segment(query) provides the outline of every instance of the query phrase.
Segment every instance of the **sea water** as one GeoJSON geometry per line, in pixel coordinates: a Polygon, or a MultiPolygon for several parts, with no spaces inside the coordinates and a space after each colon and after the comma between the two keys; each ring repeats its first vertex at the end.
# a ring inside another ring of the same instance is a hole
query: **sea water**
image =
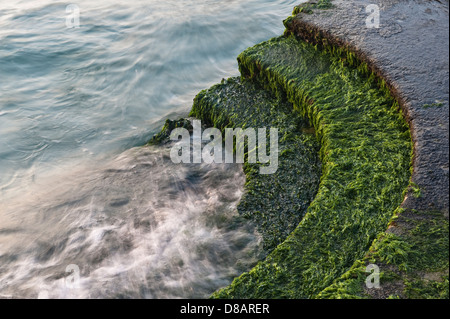
{"type": "Polygon", "coordinates": [[[242,194],[245,180],[241,165],[175,165],[170,160],[168,147],[141,147],[159,129],[166,118],[177,118],[187,114],[197,93],[225,78],[238,75],[236,57],[243,49],[283,33],[282,21],[299,1],[137,0],[79,0],[69,3],[56,1],[0,0],[0,298],[202,298],[230,283],[234,277],[251,268],[261,256],[261,238],[252,226],[238,218],[236,208],[242,194]]]}

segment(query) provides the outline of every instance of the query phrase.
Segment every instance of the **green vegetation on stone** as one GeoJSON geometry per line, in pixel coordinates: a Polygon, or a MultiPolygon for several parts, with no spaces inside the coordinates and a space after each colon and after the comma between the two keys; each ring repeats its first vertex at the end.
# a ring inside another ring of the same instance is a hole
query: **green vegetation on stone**
{"type": "Polygon", "coordinates": [[[193,128],[191,123],[188,119],[184,119],[174,120],[167,119],[163,127],[159,133],[153,136],[151,140],[148,143],[148,145],[158,145],[169,141],[169,138],[172,131],[176,128],[184,128],[190,131],[192,131],[193,128]]]}
{"type": "Polygon", "coordinates": [[[294,110],[292,104],[279,100],[255,83],[248,81],[242,81],[238,78],[231,78],[207,90],[200,92],[196,98],[190,115],[202,120],[205,125],[217,127],[222,130],[226,128],[267,128],[267,134],[270,128],[277,128],[279,132],[279,166],[277,172],[271,175],[260,175],[259,170],[259,164],[253,164],[245,163],[244,169],[247,179],[245,187],[245,193],[238,206],[240,215],[254,222],[262,235],[265,251],[270,252],[283,242],[287,237],[298,225],[316,194],[320,180],[321,170],[321,165],[317,154],[320,147],[314,135],[302,133],[309,127],[307,122],[294,110]]]}
{"type": "Polygon", "coordinates": [[[422,196],[422,192],[420,188],[416,183],[412,182],[410,184],[410,188],[414,197],[419,198],[422,196]]]}
{"type": "Polygon", "coordinates": [[[328,40],[313,32],[308,33],[313,46],[290,35],[289,26],[293,17],[285,21],[287,28],[286,35],[258,45],[243,52],[238,58],[242,80],[230,79],[202,92],[196,97],[191,115],[217,128],[273,126],[281,128],[280,169],[276,176],[264,177],[258,174],[257,166],[246,163],[244,167],[247,177],[246,192],[239,206],[240,214],[255,221],[263,235],[266,250],[271,253],[252,270],[235,279],[231,285],[214,293],[213,298],[370,298],[381,297],[393,299],[418,296],[448,296],[448,255],[442,253],[446,239],[448,248],[448,224],[417,224],[416,230],[408,235],[385,232],[389,224],[398,223],[401,204],[409,184],[411,173],[412,146],[409,128],[385,82],[373,74],[369,67],[348,50],[329,44],[328,40]],[[376,296],[365,290],[366,267],[369,262],[378,262],[382,268],[381,280],[387,287],[376,296]],[[322,173],[317,194],[305,213],[304,209],[317,189],[314,172],[320,165],[313,159],[318,146],[312,137],[302,132],[314,132],[320,144],[319,156],[322,163],[322,173]],[[434,252],[435,258],[417,248],[421,238],[428,238],[426,248],[434,252]],[[423,272],[430,272],[437,280],[423,280],[423,272]],[[301,176],[312,176],[309,186],[301,176]],[[309,129],[302,118],[308,120],[313,129],[309,129]],[[313,164],[304,175],[308,163],[313,164]]]}
{"type": "Polygon", "coordinates": [[[370,250],[362,260],[356,262],[352,269],[345,274],[329,287],[319,294],[318,298],[394,298],[428,299],[449,298],[449,219],[439,212],[418,212],[410,210],[400,212],[392,222],[392,226],[398,231],[394,233],[390,230],[381,234],[374,243],[370,250]],[[380,289],[367,289],[364,284],[368,275],[365,271],[368,264],[377,264],[381,271],[380,289]],[[396,294],[392,295],[393,290],[396,294]]]}
{"type": "Polygon", "coordinates": [[[425,104],[424,103],[423,108],[427,109],[428,108],[438,108],[443,106],[445,104],[441,102],[437,102],[435,103],[429,104],[425,104]]]}
{"type": "Polygon", "coordinates": [[[332,1],[330,0],[319,0],[317,1],[310,1],[299,5],[295,7],[292,14],[295,15],[301,13],[305,13],[310,14],[312,13],[314,9],[329,9],[333,7],[332,1]]]}
{"type": "Polygon", "coordinates": [[[385,230],[394,212],[402,202],[411,174],[412,145],[408,126],[403,118],[396,101],[390,94],[383,82],[377,80],[363,63],[358,63],[350,53],[347,60],[342,58],[342,51],[325,50],[319,51],[313,46],[297,39],[293,35],[273,39],[244,51],[238,58],[241,74],[246,80],[257,82],[280,99],[291,102],[297,112],[311,121],[321,145],[322,176],[318,194],[308,209],[307,213],[294,232],[265,259],[249,272],[239,277],[229,286],[215,293],[212,297],[221,298],[313,298],[353,266],[354,261],[362,258],[378,235],[385,230]]]}

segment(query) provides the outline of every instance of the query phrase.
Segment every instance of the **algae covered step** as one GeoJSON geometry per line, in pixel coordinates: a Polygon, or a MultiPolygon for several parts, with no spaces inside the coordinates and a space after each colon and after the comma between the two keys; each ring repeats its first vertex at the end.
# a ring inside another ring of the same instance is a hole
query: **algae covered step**
{"type": "Polygon", "coordinates": [[[307,213],[293,233],[264,260],[248,273],[243,274],[229,286],[215,293],[213,297],[224,298],[313,298],[351,267],[354,262],[364,256],[379,233],[386,231],[389,222],[402,201],[411,175],[412,146],[409,128],[398,108],[398,104],[383,85],[360,64],[354,69],[351,53],[343,57],[342,52],[330,50],[322,51],[292,36],[282,36],[248,49],[241,54],[238,59],[243,79],[259,84],[279,98],[292,103],[296,111],[308,118],[313,125],[321,145],[322,176],[318,192],[307,213]]]}
{"type": "Polygon", "coordinates": [[[258,162],[253,164],[246,161],[244,168],[247,179],[244,195],[238,207],[239,214],[254,221],[262,235],[265,251],[270,252],[283,242],[287,237],[297,226],[317,192],[321,173],[321,165],[318,155],[319,145],[307,122],[298,113],[293,110],[292,104],[285,101],[280,101],[257,84],[249,81],[242,82],[239,78],[231,78],[207,90],[200,92],[196,98],[190,115],[202,120],[203,124],[221,129],[228,128],[256,129],[263,128],[274,128],[278,130],[278,170],[273,174],[261,175],[258,162]]]}

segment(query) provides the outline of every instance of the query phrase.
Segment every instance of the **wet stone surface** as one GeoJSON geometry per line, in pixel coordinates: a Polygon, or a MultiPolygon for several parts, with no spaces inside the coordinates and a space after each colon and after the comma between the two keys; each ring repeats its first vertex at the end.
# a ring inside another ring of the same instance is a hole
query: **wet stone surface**
{"type": "Polygon", "coordinates": [[[410,124],[414,146],[414,170],[412,180],[420,189],[420,198],[409,193],[403,207],[423,210],[439,210],[448,213],[449,191],[449,58],[449,26],[448,1],[427,1],[423,0],[407,1],[394,0],[386,1],[352,1],[334,0],[332,10],[316,10],[311,14],[299,14],[288,27],[295,33],[307,29],[318,31],[332,43],[349,48],[353,51],[377,73],[384,78],[398,99],[410,124]],[[380,28],[368,28],[365,21],[369,16],[365,9],[371,4],[377,4],[380,9],[380,28]]]}

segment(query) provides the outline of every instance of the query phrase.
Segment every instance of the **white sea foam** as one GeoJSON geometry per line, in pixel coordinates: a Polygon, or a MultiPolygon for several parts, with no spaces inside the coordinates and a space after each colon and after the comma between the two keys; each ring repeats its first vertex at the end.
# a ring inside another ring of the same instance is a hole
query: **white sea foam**
{"type": "Polygon", "coordinates": [[[5,214],[0,232],[0,291],[4,296],[23,297],[73,298],[114,298],[121,297],[144,298],[197,298],[206,297],[215,290],[230,283],[233,278],[254,265],[261,256],[261,240],[251,224],[238,218],[236,206],[241,197],[245,177],[239,164],[206,164],[176,165],[171,162],[168,147],[146,147],[133,149],[124,153],[101,169],[87,170],[74,176],[67,174],[62,181],[57,179],[52,182],[60,186],[49,191],[37,189],[32,199],[25,202],[10,202],[8,207],[14,207],[14,213],[5,214]],[[69,289],[65,283],[70,273],[65,271],[66,267],[73,264],[80,268],[80,279],[78,288],[69,289]]]}

